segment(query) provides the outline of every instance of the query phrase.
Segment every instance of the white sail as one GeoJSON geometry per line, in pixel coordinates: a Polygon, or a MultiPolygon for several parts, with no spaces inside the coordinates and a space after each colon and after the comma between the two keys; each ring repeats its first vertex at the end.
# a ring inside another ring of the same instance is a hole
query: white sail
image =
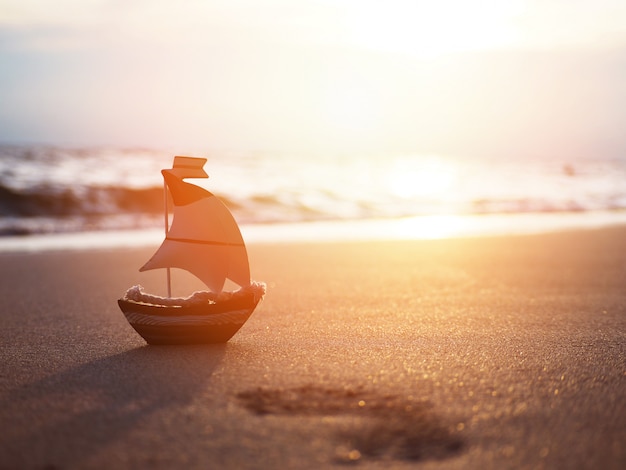
{"type": "Polygon", "coordinates": [[[139,271],[176,267],[188,271],[204,282],[211,291],[218,293],[222,291],[226,278],[243,287],[250,284],[249,264],[245,245],[238,227],[231,213],[221,201],[208,191],[183,181],[185,177],[201,177],[200,171],[206,176],[202,168],[206,160],[189,157],[176,157],[173,169],[162,171],[174,202],[173,221],[165,239],[155,254],[139,271]]]}

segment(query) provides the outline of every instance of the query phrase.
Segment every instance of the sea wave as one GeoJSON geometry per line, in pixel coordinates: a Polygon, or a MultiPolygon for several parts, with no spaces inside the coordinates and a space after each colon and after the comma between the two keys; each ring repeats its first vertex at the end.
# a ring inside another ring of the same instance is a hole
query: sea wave
{"type": "MultiPolygon", "coordinates": [[[[594,159],[565,163],[555,159],[546,161],[533,160],[511,161],[504,159],[469,159],[419,155],[399,156],[293,156],[268,153],[240,154],[213,152],[206,167],[212,177],[208,182],[198,181],[223,200],[239,222],[245,224],[377,219],[446,214],[507,214],[610,211],[626,210],[626,161],[594,159]]],[[[147,149],[69,148],[35,146],[0,146],[0,235],[9,235],[92,230],[154,228],[163,225],[164,198],[160,169],[171,166],[171,153],[147,149]]]]}

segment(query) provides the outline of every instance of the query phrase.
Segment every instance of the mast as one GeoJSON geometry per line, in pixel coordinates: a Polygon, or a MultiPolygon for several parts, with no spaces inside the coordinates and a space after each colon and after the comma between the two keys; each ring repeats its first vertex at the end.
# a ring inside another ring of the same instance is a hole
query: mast
{"type": "MultiPolygon", "coordinates": [[[[165,233],[165,237],[167,237],[169,226],[168,208],[167,191],[167,184],[164,177],[163,187],[164,191],[163,190],[164,198],[164,213],[165,233]]],[[[167,289],[167,297],[171,299],[171,271],[170,267],[166,267],[167,289]]]]}

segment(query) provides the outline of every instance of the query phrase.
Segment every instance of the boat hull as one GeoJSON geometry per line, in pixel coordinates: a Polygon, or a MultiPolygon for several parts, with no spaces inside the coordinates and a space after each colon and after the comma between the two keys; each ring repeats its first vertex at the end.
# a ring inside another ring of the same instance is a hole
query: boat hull
{"type": "Polygon", "coordinates": [[[256,295],[252,294],[216,303],[207,303],[203,305],[181,306],[171,306],[155,305],[124,299],[118,299],[118,305],[129,323],[148,344],[157,345],[192,344],[225,343],[243,326],[255,309],[260,299],[256,295]]]}

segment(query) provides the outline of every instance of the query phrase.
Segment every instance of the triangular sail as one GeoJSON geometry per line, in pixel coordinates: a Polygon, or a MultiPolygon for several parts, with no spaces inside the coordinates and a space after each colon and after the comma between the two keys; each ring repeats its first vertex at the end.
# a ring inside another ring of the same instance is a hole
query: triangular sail
{"type": "Polygon", "coordinates": [[[202,167],[207,159],[197,159],[190,157],[175,157],[173,169],[161,171],[174,201],[173,221],[165,240],[155,254],[140,270],[175,267],[188,271],[204,282],[211,291],[219,293],[222,289],[227,278],[241,286],[250,285],[249,265],[245,245],[237,224],[229,211],[221,201],[211,193],[200,187],[184,182],[182,178],[207,176],[202,167]]]}

